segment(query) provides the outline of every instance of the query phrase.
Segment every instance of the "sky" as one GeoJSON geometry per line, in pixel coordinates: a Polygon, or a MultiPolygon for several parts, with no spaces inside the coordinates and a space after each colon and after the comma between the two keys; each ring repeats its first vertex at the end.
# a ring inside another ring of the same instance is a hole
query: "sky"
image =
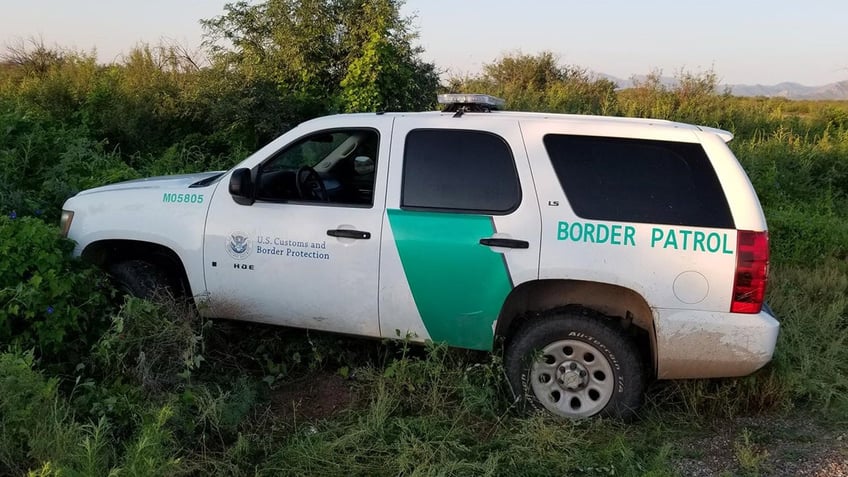
{"type": "MultiPolygon", "coordinates": [[[[848,79],[848,0],[773,1],[737,0],[692,1],[688,0],[593,1],[559,0],[484,1],[476,0],[408,0],[401,11],[414,17],[424,58],[435,63],[444,76],[479,73],[482,66],[506,54],[517,52],[532,54],[547,50],[557,55],[562,64],[573,65],[624,79],[658,69],[669,77],[682,70],[696,72],[713,69],[725,84],[772,84],[788,81],[814,86],[848,79]]],[[[114,61],[140,41],[155,43],[162,37],[172,39],[191,49],[199,47],[202,31],[198,20],[221,15],[226,0],[0,0],[0,46],[11,44],[22,38],[41,37],[46,44],[97,52],[100,61],[114,61]]]]}

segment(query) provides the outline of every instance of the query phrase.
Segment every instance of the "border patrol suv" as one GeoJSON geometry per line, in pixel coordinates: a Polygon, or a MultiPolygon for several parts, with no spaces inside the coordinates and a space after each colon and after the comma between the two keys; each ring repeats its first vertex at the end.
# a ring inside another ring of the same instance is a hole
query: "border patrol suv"
{"type": "Polygon", "coordinates": [[[526,403],[564,417],[629,416],[639,405],[647,379],[731,377],[750,374],[771,360],[779,325],[763,302],[767,278],[768,246],[766,222],[752,184],[726,144],[733,136],[726,131],[659,120],[496,111],[503,101],[484,95],[443,95],[443,112],[337,115],[306,121],[261,149],[229,171],[137,180],[82,191],[64,204],[62,229],[78,244],[75,252],[109,270],[126,289],[143,297],[162,285],[194,297],[203,315],[368,336],[442,342],[457,347],[488,351],[503,339],[506,371],[514,393],[526,403]]]}

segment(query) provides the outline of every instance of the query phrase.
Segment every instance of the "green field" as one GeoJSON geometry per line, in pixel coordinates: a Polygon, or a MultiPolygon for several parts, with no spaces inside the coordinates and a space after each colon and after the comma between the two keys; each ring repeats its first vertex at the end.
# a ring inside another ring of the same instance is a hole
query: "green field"
{"type": "MultiPolygon", "coordinates": [[[[206,23],[210,37],[230,32],[233,45],[209,49],[209,65],[200,64],[173,46],[139,46],[117,64],[100,65],[88,54],[33,45],[6,55],[0,69],[0,375],[0,475],[505,475],[687,475],[695,465],[734,475],[794,475],[790,462],[848,458],[848,369],[848,103],[733,97],[720,91],[715,73],[678,73],[679,85],[668,89],[653,77],[623,92],[575,66],[562,66],[548,53],[495,58],[478,76],[438,81],[436,66],[423,61],[411,43],[408,21],[397,17],[396,2],[376,2],[365,12],[376,20],[340,35],[333,25],[349,25],[351,12],[335,11],[312,29],[285,24],[267,3],[252,8],[238,4],[206,23]],[[768,300],[783,325],[773,362],[755,375],[740,379],[669,382],[652,384],[639,417],[632,423],[598,420],[567,422],[520,414],[511,403],[499,357],[429,346],[424,348],[247,324],[203,320],[180,302],[124,299],[101,272],[70,257],[71,245],[59,237],[58,218],[63,201],[77,191],[110,182],[153,175],[229,168],[255,149],[304,119],[334,112],[431,109],[437,91],[492,93],[506,99],[508,109],[664,118],[732,130],[736,137],[730,144],[756,188],[769,222],[772,263],[768,300]],[[271,28],[273,41],[256,46],[264,28],[271,28]]],[[[289,1],[305,11],[315,4],[289,1]]]]}

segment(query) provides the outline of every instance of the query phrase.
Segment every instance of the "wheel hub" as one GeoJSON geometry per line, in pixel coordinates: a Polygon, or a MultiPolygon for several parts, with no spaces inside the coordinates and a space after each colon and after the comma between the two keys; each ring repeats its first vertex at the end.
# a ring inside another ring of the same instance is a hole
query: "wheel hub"
{"type": "Polygon", "coordinates": [[[588,417],[602,411],[612,397],[615,391],[614,373],[610,362],[598,348],[584,341],[571,339],[565,339],[552,342],[545,346],[530,368],[530,382],[532,390],[539,402],[545,407],[556,414],[567,417],[588,417]]]}
{"type": "Polygon", "coordinates": [[[556,379],[562,389],[574,391],[585,387],[589,381],[587,369],[579,362],[571,360],[566,360],[559,365],[556,372],[556,379]]]}

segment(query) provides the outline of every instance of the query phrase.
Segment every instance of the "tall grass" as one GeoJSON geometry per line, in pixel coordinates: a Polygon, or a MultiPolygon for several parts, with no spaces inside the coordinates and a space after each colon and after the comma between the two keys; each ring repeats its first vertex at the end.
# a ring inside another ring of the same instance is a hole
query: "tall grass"
{"type": "Polygon", "coordinates": [[[168,405],[157,409],[149,409],[139,415],[141,422],[124,446],[116,446],[113,440],[115,436],[107,420],[101,419],[95,423],[82,424],[74,419],[73,410],[58,392],[56,378],[46,378],[34,368],[33,354],[16,351],[0,353],[0,475],[21,475],[32,469],[35,475],[166,475],[177,467],[179,459],[171,456],[174,452],[171,430],[166,425],[173,412],[168,405]]]}

